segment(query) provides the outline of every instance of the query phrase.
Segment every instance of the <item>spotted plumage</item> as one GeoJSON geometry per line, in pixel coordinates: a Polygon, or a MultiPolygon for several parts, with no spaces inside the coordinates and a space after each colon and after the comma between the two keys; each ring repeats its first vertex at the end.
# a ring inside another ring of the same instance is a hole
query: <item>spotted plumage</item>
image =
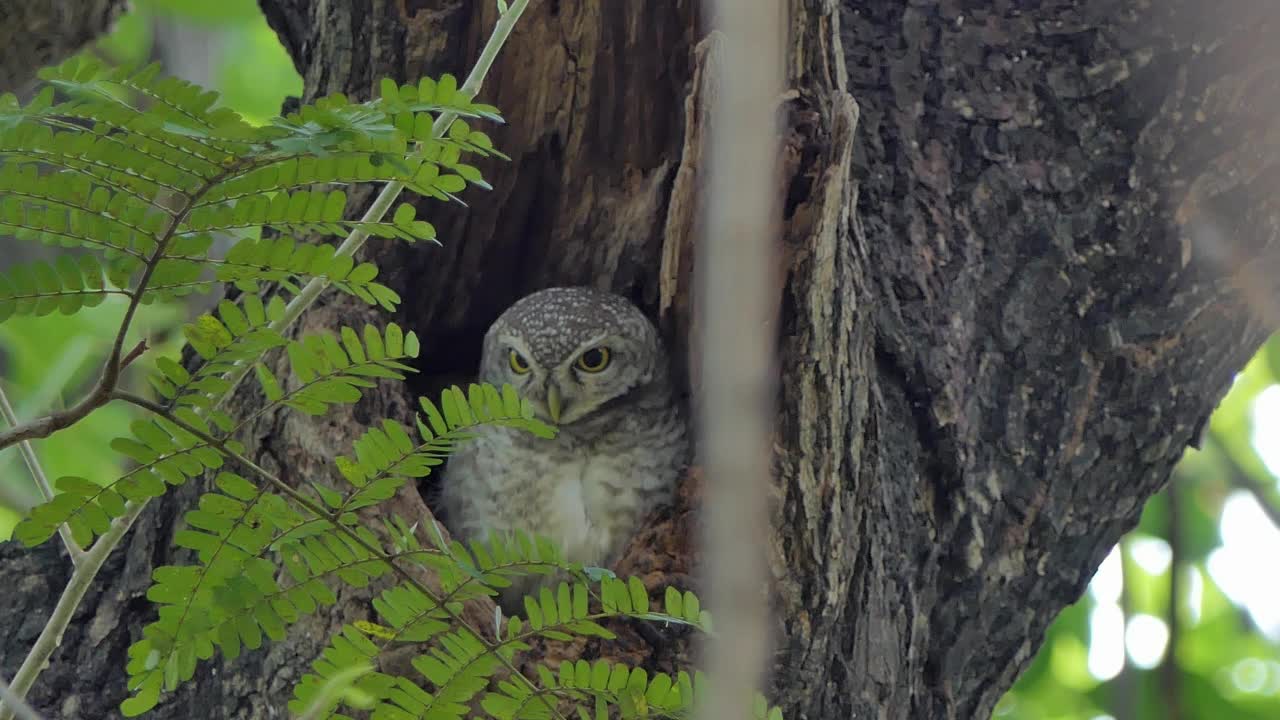
{"type": "Polygon", "coordinates": [[[446,523],[458,537],[482,539],[491,531],[523,530],[556,541],[570,561],[603,566],[615,560],[645,514],[668,499],[687,457],[687,424],[670,386],[667,355],[653,324],[624,297],[590,288],[570,287],[545,289],[522,298],[496,320],[485,335],[479,379],[497,385],[509,382],[532,403],[538,416],[557,425],[557,437],[549,441],[515,429],[485,426],[452,457],[445,471],[442,492],[446,523]]]}

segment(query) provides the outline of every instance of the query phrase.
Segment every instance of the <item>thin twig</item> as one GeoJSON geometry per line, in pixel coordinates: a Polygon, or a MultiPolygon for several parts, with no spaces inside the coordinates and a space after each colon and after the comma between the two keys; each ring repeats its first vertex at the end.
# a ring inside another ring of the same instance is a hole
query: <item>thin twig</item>
{"type": "Polygon", "coordinates": [[[120,364],[120,369],[122,370],[130,365],[148,349],[148,344],[146,340],[141,340],[136,344],[132,350],[123,357],[120,364]]]}
{"type": "Polygon", "coordinates": [[[16,443],[27,440],[45,438],[78,422],[105,403],[109,390],[98,385],[89,394],[70,408],[14,427],[0,433],[0,450],[16,443]]]}
{"type": "Polygon", "coordinates": [[[720,626],[733,629],[713,637],[704,652],[710,687],[697,715],[704,720],[737,720],[752,716],[752,697],[765,672],[768,642],[767,576],[764,565],[766,535],[757,529],[770,527],[767,504],[772,488],[770,452],[775,401],[772,310],[777,301],[767,289],[774,286],[772,271],[780,216],[775,171],[778,154],[778,99],[782,90],[784,62],[782,39],[787,26],[782,5],[776,0],[720,0],[706,3],[710,22],[720,36],[721,62],[708,64],[717,72],[718,93],[712,101],[706,224],[697,264],[697,300],[701,315],[697,344],[702,388],[697,414],[708,497],[705,502],[710,603],[720,626]]]}
{"type": "MultiPolygon", "coordinates": [[[[53,500],[53,489],[29,440],[23,440],[18,443],[19,450],[30,473],[45,502],[53,500]]],[[[68,552],[73,565],[78,567],[83,561],[84,551],[74,539],[67,523],[59,524],[58,532],[68,552]]],[[[20,424],[17,416],[1,384],[0,385],[0,412],[11,427],[16,427],[20,424]]]]}

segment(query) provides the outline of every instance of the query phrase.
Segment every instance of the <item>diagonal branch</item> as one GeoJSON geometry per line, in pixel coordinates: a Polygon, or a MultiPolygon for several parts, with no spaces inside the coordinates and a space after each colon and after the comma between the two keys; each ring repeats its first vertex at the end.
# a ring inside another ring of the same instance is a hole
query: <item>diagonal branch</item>
{"type": "Polygon", "coordinates": [[[111,391],[120,372],[144,352],[148,347],[145,340],[139,342],[133,349],[116,363],[115,370],[111,373],[109,385],[103,382],[108,377],[106,370],[93,390],[72,407],[35,420],[18,425],[0,433],[0,450],[22,441],[47,437],[76,423],[109,401],[111,391]]]}
{"type": "Polygon", "coordinates": [[[16,695],[12,690],[10,684],[0,677],[0,700],[3,704],[12,706],[19,720],[43,720],[24,700],[16,695]]]}

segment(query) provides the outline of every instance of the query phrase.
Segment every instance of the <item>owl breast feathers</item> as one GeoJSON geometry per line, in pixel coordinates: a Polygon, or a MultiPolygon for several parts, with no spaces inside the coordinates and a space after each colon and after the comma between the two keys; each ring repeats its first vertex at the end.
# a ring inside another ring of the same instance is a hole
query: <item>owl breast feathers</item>
{"type": "Polygon", "coordinates": [[[667,356],[653,324],[624,297],[590,288],[549,288],[522,298],[495,321],[484,338],[480,380],[499,386],[510,382],[532,404],[539,418],[559,426],[556,439],[547,440],[513,428],[483,427],[452,456],[445,471],[442,493],[446,521],[454,534],[464,539],[484,539],[489,532],[519,530],[547,537],[560,546],[569,560],[597,566],[613,562],[646,513],[668,499],[687,458],[687,426],[669,382],[667,356]]]}

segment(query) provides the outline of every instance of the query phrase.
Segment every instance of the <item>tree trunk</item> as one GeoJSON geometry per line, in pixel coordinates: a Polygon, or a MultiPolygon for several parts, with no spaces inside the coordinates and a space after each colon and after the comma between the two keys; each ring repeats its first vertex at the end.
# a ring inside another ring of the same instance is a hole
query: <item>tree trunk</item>
{"type": "MultiPolygon", "coordinates": [[[[1276,324],[1280,153],[1280,9],[1263,0],[1208,11],[1191,1],[1103,3],[994,2],[981,11],[959,2],[792,0],[782,178],[785,218],[777,299],[781,384],[775,520],[769,539],[776,587],[777,643],[772,694],[790,718],[984,718],[1036,652],[1048,623],[1081,593],[1105,554],[1164,482],[1237,371],[1276,324]]],[[[368,248],[405,299],[400,321],[425,339],[420,392],[474,370],[484,327],[515,298],[547,284],[589,283],[619,290],[655,314],[676,348],[685,348],[706,97],[722,69],[693,2],[542,1],[529,9],[482,92],[509,120],[492,137],[513,160],[482,167],[495,190],[467,196],[472,210],[425,206],[446,248],[381,244],[368,248]]],[[[438,0],[260,1],[305,80],[308,98],[339,91],[366,98],[380,78],[465,73],[494,21],[494,3],[438,0]]],[[[111,718],[123,693],[124,650],[153,613],[142,596],[152,567],[171,561],[175,515],[195,491],[184,487],[147,511],[126,549],[114,557],[31,700],[53,718],[111,718]]],[[[211,663],[152,717],[279,718],[290,687],[334,628],[369,611],[353,592],[328,615],[301,623],[286,641],[228,664],[211,663]]],[[[331,472],[326,459],[348,449],[358,427],[384,415],[407,417],[410,397],[391,384],[349,413],[313,422],[282,414],[253,429],[257,458],[287,476],[331,472]]],[[[31,554],[5,547],[0,582],[17,588],[21,611],[0,617],[0,668],[11,673],[52,606],[67,572],[52,542],[31,554]]],[[[695,572],[696,475],[673,507],[640,532],[620,566],[653,584],[686,583],[695,572]]],[[[611,651],[656,668],[688,659],[688,638],[632,634],[611,651]]],[[[334,294],[304,320],[311,327],[376,320],[376,314],[334,294]]],[[[414,492],[395,511],[409,515],[429,512],[414,492]]]]}
{"type": "Polygon", "coordinates": [[[106,31],[125,8],[126,0],[6,0],[0,6],[0,93],[23,91],[41,67],[58,63],[77,52],[106,31]]]}

